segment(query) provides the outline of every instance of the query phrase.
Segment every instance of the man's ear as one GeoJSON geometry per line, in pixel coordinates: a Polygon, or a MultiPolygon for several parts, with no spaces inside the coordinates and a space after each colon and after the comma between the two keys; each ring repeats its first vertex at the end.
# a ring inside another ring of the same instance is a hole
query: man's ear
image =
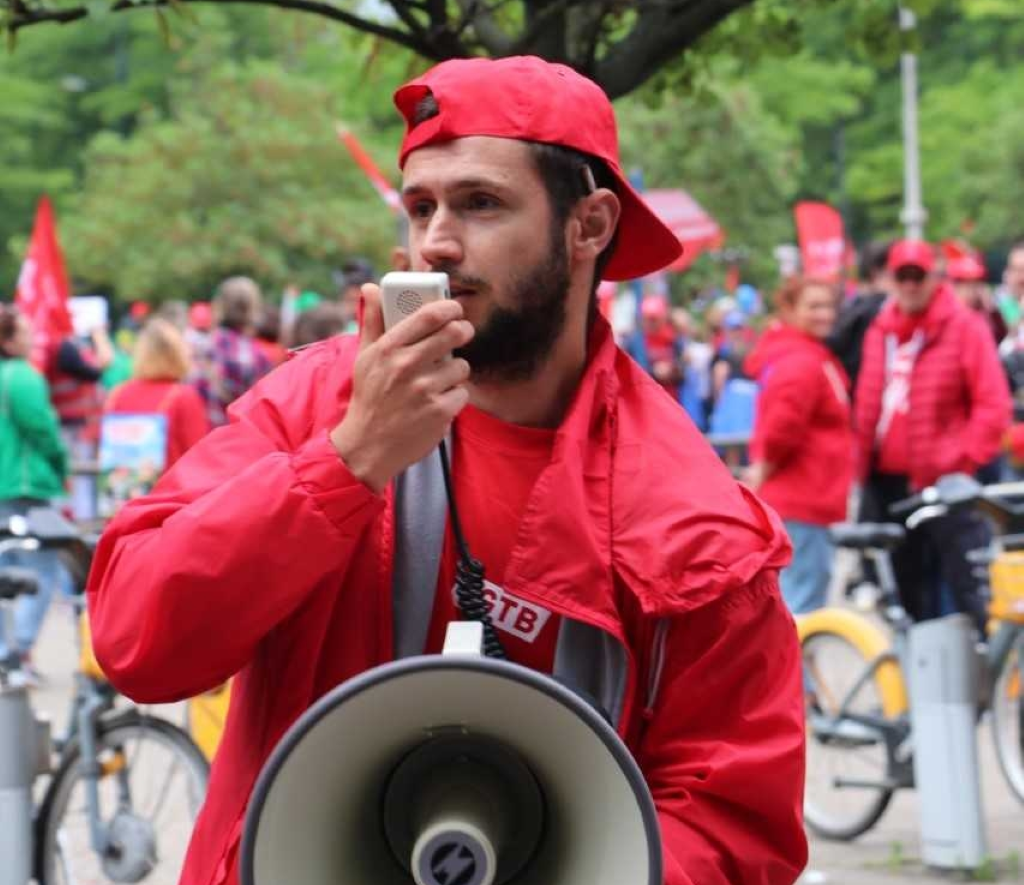
{"type": "Polygon", "coordinates": [[[611,241],[617,228],[621,212],[621,206],[616,194],[608,188],[599,188],[580,200],[573,211],[573,222],[570,226],[570,240],[569,247],[571,256],[578,261],[596,260],[611,241]]]}

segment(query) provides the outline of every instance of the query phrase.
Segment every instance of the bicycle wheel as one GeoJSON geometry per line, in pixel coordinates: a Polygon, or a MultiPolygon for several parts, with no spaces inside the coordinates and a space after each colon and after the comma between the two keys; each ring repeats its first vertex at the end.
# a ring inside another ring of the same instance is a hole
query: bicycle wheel
{"type": "Polygon", "coordinates": [[[992,703],[992,729],[998,761],[1007,783],[1018,801],[1024,804],[1024,632],[1018,637],[1006,659],[996,681],[992,703]]]}
{"type": "Polygon", "coordinates": [[[177,885],[193,825],[204,798],[209,770],[204,756],[185,732],[167,721],[132,710],[99,723],[97,742],[102,774],[97,783],[101,822],[110,829],[114,847],[103,857],[92,848],[86,780],[82,776],[82,757],[78,740],[67,746],[44,798],[37,821],[36,875],[41,885],[91,885],[144,882],[154,885],[177,885]]]}
{"type": "Polygon", "coordinates": [[[807,826],[815,833],[827,839],[848,841],[864,833],[877,823],[891,800],[893,789],[884,785],[888,768],[888,752],[881,732],[866,725],[844,717],[847,713],[882,716],[881,696],[875,679],[865,679],[858,685],[869,665],[855,646],[842,636],[827,632],[816,632],[803,637],[802,648],[808,701],[807,760],[804,813],[807,826]]]}

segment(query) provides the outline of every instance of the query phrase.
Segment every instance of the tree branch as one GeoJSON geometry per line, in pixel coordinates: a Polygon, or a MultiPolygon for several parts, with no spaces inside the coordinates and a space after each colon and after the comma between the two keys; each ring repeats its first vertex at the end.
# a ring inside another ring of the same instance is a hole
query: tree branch
{"type": "Polygon", "coordinates": [[[583,56],[578,58],[572,53],[572,48],[565,44],[565,15],[575,7],[581,7],[589,13],[593,5],[592,0],[551,0],[536,13],[530,21],[529,30],[518,39],[509,54],[536,53],[551,60],[562,61],[584,72],[587,70],[583,56]],[[561,33],[561,50],[554,55],[551,50],[552,41],[543,39],[552,36],[552,27],[561,33]]]}
{"type": "Polygon", "coordinates": [[[651,3],[640,15],[634,28],[626,38],[615,44],[596,67],[593,75],[611,98],[622,96],[643,84],[663,66],[691,46],[720,22],[741,8],[751,4],[755,0],[679,0],[675,3],[661,1],[657,3],[651,3]]]}
{"type": "MultiPolygon", "coordinates": [[[[417,35],[361,18],[331,4],[317,0],[118,0],[111,5],[111,11],[118,12],[146,8],[174,6],[179,3],[200,3],[204,2],[258,4],[310,13],[334,20],[364,32],[376,35],[412,50],[429,58],[440,60],[442,57],[427,39],[418,39],[417,35]]],[[[30,9],[22,5],[20,10],[12,15],[7,24],[9,31],[16,31],[20,28],[44,22],[68,23],[88,16],[88,10],[85,6],[62,9],[30,9]]]]}
{"type": "Polygon", "coordinates": [[[463,13],[463,23],[458,30],[462,31],[466,24],[471,24],[476,35],[486,50],[493,56],[498,57],[510,54],[513,42],[507,33],[497,24],[490,11],[480,0],[458,0],[458,4],[463,13]]]}
{"type": "MultiPolygon", "coordinates": [[[[403,0],[398,0],[389,4],[396,14],[406,26],[411,34],[421,38],[427,36],[426,32],[410,11],[410,6],[415,5],[403,0]]],[[[417,3],[416,8],[422,8],[417,3]]]]}

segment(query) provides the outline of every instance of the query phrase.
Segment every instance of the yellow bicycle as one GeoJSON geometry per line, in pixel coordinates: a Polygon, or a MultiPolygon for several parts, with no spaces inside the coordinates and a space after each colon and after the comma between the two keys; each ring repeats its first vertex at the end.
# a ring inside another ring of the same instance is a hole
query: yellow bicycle
{"type": "MultiPolygon", "coordinates": [[[[883,815],[896,790],[914,786],[910,701],[903,673],[910,619],[901,605],[890,552],[904,541],[905,531],[901,524],[834,525],[831,536],[838,547],[866,553],[877,565],[879,590],[877,609],[893,638],[866,616],[845,609],[825,608],[797,618],[808,692],[807,782],[804,817],[810,829],[821,837],[848,841],[871,829],[883,815]]],[[[1010,534],[1024,530],[1024,507],[1013,504],[1011,498],[1024,496],[1024,483],[983,487],[965,476],[945,479],[906,502],[911,527],[960,507],[979,507],[991,517],[998,530],[990,548],[975,557],[987,566],[990,622],[987,638],[977,647],[982,678],[978,716],[991,712],[993,735],[1000,766],[1011,791],[1024,804],[1024,552],[1007,548],[1024,547],[1024,535],[1010,534]]]]}

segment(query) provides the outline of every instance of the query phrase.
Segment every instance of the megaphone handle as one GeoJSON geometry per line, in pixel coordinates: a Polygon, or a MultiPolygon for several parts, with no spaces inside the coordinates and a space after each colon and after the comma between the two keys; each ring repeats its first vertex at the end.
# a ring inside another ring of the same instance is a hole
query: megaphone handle
{"type": "Polygon", "coordinates": [[[452,529],[459,557],[456,569],[456,597],[460,610],[467,619],[477,621],[483,625],[484,637],[484,655],[506,661],[507,655],[489,615],[488,606],[483,593],[485,572],[483,564],[471,556],[459,521],[446,444],[442,438],[439,449],[452,529]]]}

